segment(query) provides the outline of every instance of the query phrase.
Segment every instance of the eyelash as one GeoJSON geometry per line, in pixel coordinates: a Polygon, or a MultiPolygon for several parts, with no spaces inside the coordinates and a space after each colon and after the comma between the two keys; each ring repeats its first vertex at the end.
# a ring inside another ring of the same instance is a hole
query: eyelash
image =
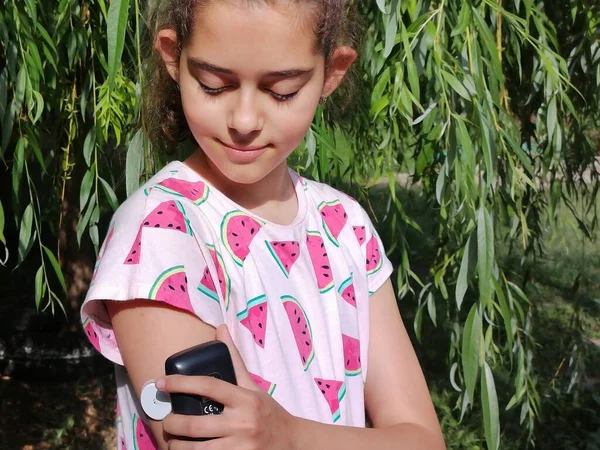
{"type": "MultiPolygon", "coordinates": [[[[216,96],[227,90],[228,86],[217,88],[211,88],[207,86],[201,82],[198,82],[200,87],[207,95],[212,96],[216,96]]],[[[289,94],[284,95],[276,93],[272,91],[269,91],[274,100],[281,102],[285,102],[293,100],[297,95],[299,91],[289,94]]]]}

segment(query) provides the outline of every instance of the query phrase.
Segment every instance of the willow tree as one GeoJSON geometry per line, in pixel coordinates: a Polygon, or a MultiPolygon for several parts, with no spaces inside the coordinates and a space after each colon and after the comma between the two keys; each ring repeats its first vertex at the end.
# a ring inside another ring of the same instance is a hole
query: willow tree
{"type": "MultiPolygon", "coordinates": [[[[540,402],[532,366],[531,305],[523,289],[528,277],[507,272],[499,256],[514,242],[523,256],[534,259],[543,256],[544,228],[556,220],[559,207],[567,206],[586,234],[596,225],[596,196],[599,184],[594,165],[596,150],[593,131],[599,128],[600,95],[599,4],[593,0],[461,0],[380,0],[369,2],[353,0],[348,10],[361,19],[364,31],[352,99],[343,109],[329,105],[320,111],[294,162],[299,169],[317,179],[348,184],[364,191],[376,181],[387,178],[389,189],[386,211],[390,249],[397,255],[397,287],[404,309],[414,309],[414,329],[419,340],[425,318],[447,331],[450,343],[446,361],[449,380],[456,392],[458,414],[461,418],[475,407],[482,412],[484,436],[489,449],[499,449],[501,432],[500,411],[519,408],[518,416],[532,443],[540,402]],[[409,229],[420,230],[396,194],[396,176],[402,172],[436,208],[436,255],[426,273],[418,276],[411,267],[409,229]],[[496,390],[498,376],[511,381],[512,391],[504,403],[496,390]]],[[[140,86],[143,81],[147,11],[153,6],[134,0],[61,0],[52,5],[30,0],[6,0],[0,8],[0,186],[0,261],[7,267],[27,269],[36,306],[41,309],[76,305],[80,298],[67,289],[78,275],[70,263],[79,245],[91,245],[91,263],[106,230],[106,221],[120,202],[165,161],[156,155],[140,129],[140,86]]]]}

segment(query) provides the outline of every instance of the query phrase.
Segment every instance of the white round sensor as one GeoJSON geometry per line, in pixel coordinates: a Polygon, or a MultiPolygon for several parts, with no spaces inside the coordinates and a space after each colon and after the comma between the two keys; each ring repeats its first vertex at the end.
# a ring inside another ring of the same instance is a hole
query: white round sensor
{"type": "Polygon", "coordinates": [[[140,401],[143,409],[147,416],[155,420],[162,420],[171,412],[172,408],[169,393],[159,391],[156,387],[154,380],[150,382],[146,383],[142,389],[140,401]]]}

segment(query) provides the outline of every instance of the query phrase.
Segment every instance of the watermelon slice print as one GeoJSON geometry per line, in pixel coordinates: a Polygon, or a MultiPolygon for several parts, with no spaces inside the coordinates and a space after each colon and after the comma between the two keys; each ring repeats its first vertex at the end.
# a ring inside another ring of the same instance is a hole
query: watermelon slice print
{"type": "Polygon", "coordinates": [[[242,267],[244,262],[250,251],[249,248],[253,240],[264,224],[249,216],[240,211],[232,211],[225,216],[221,225],[221,237],[224,244],[238,266],[242,267]]]}
{"type": "Polygon", "coordinates": [[[323,395],[329,406],[332,416],[333,423],[335,423],[341,418],[340,407],[340,403],[346,393],[345,383],[340,381],[321,379],[323,378],[314,378],[317,385],[323,395]]]}
{"type": "Polygon", "coordinates": [[[352,275],[342,283],[339,287],[338,292],[345,301],[356,308],[356,302],[355,291],[352,278],[352,275]]]}
{"type": "Polygon", "coordinates": [[[294,241],[275,241],[271,242],[265,241],[267,248],[286,277],[289,278],[291,268],[300,256],[300,247],[298,242],[294,241]]]}
{"type": "Polygon", "coordinates": [[[266,380],[259,376],[252,373],[249,373],[256,385],[271,396],[272,396],[275,389],[277,385],[276,384],[266,380]]]}
{"type": "Polygon", "coordinates": [[[160,275],[154,283],[149,293],[148,299],[158,300],[187,311],[194,312],[189,296],[187,278],[184,267],[185,266],[179,265],[166,270],[160,275]]]}
{"type": "Polygon", "coordinates": [[[353,230],[356,237],[358,241],[361,246],[365,243],[366,239],[366,230],[365,226],[353,226],[353,230]]]}
{"type": "Polygon", "coordinates": [[[93,320],[89,318],[87,318],[84,323],[83,327],[87,337],[90,342],[97,351],[101,352],[100,344],[100,340],[98,334],[96,333],[93,320]]]}
{"type": "Polygon", "coordinates": [[[357,339],[344,334],[342,334],[343,348],[345,364],[345,374],[350,377],[358,375],[362,372],[362,369],[360,355],[360,341],[357,339]]]}
{"type": "Polygon", "coordinates": [[[218,294],[212,277],[210,271],[208,267],[206,267],[203,274],[200,284],[197,289],[205,295],[218,303],[219,301],[218,294]]]}
{"type": "Polygon", "coordinates": [[[307,231],[307,246],[310,257],[317,280],[317,285],[321,294],[324,294],[334,287],[333,276],[327,252],[320,233],[316,231],[307,231]]]}
{"type": "Polygon", "coordinates": [[[325,231],[330,241],[337,247],[339,247],[338,239],[337,239],[347,222],[348,218],[347,214],[342,204],[339,200],[328,202],[322,202],[319,206],[319,210],[322,217],[325,231]]]}
{"type": "Polygon", "coordinates": [[[107,346],[113,349],[117,350],[118,346],[111,324],[104,321],[95,316],[94,317],[93,321],[94,325],[94,329],[101,340],[103,344],[107,344],[107,346]]]}
{"type": "Polygon", "coordinates": [[[366,251],[366,264],[367,274],[371,275],[375,273],[381,269],[382,265],[382,261],[379,247],[378,242],[375,236],[373,235],[367,244],[366,251]]]}
{"type": "Polygon", "coordinates": [[[149,426],[136,414],[133,414],[133,421],[134,445],[135,450],[157,450],[158,446],[152,433],[149,426]]]}
{"type": "Polygon", "coordinates": [[[197,205],[200,205],[208,199],[209,193],[209,188],[203,181],[191,182],[174,178],[167,178],[154,187],[157,188],[155,189],[178,196],[187,198],[197,205]]]}
{"type": "Polygon", "coordinates": [[[231,286],[231,280],[228,274],[225,269],[225,265],[220,253],[216,249],[216,247],[210,244],[206,244],[206,246],[209,251],[212,260],[216,268],[219,286],[223,300],[225,305],[225,309],[228,310],[230,304],[231,286]]]}
{"type": "Polygon", "coordinates": [[[125,265],[135,265],[139,264],[141,255],[141,241],[143,225],[139,229],[133,244],[124,262],[125,265]]]}
{"type": "Polygon", "coordinates": [[[314,358],[315,354],[313,346],[313,335],[309,320],[304,310],[297,300],[291,296],[282,296],[281,298],[291,326],[295,340],[302,363],[304,371],[307,371],[314,358]]]}
{"type": "Polygon", "coordinates": [[[308,183],[306,179],[305,179],[299,175],[298,174],[298,179],[301,183],[303,187],[304,191],[308,191],[308,183]]]}
{"type": "Polygon", "coordinates": [[[265,343],[265,338],[267,323],[267,317],[268,303],[265,295],[262,295],[248,301],[246,309],[237,314],[237,317],[241,324],[247,328],[252,333],[255,343],[260,347],[264,349],[265,343]]]}
{"type": "Polygon", "coordinates": [[[184,209],[182,204],[178,201],[169,200],[160,204],[144,219],[132,246],[124,262],[125,265],[132,265],[139,264],[140,260],[142,230],[145,228],[158,228],[177,231],[193,236],[193,233],[184,209]]]}

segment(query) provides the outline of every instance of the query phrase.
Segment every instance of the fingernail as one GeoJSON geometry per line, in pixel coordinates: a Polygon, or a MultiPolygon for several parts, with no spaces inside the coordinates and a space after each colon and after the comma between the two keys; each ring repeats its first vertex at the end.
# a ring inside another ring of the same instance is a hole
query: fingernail
{"type": "Polygon", "coordinates": [[[160,378],[155,381],[155,385],[158,390],[165,388],[166,384],[166,382],[164,379],[160,378]]]}

